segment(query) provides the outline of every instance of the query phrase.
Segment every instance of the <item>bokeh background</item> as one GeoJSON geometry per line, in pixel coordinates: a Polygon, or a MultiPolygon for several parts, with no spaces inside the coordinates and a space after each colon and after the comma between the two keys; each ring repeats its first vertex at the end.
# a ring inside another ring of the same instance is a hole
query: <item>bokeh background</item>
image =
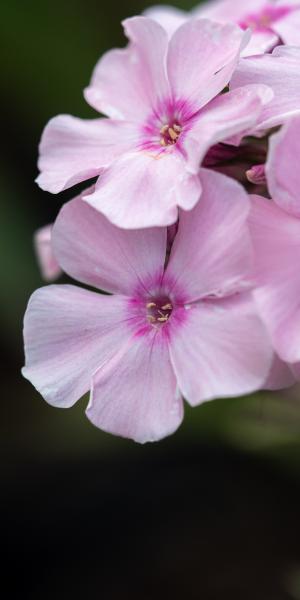
{"type": "MultiPolygon", "coordinates": [[[[1,454],[2,547],[4,551],[3,585],[6,577],[9,585],[7,598],[21,597],[32,600],[82,598],[129,599],[191,598],[207,600],[300,600],[300,391],[296,388],[284,393],[255,395],[248,398],[216,401],[192,410],[187,408],[185,422],[177,434],[158,444],[142,446],[97,431],[84,416],[87,397],[70,410],[58,410],[47,405],[19,372],[23,363],[22,326],[23,314],[31,292],[43,284],[35,260],[32,243],[33,232],[39,227],[53,221],[61,204],[72,196],[68,191],[56,197],[41,191],[35,184],[38,140],[47,120],[60,112],[85,117],[97,116],[83,99],[82,90],[89,80],[93,66],[103,51],[125,43],[120,25],[122,18],[139,13],[151,3],[143,0],[112,0],[106,3],[93,0],[25,0],[3,0],[0,26],[2,43],[1,62],[2,103],[1,218],[0,253],[1,287],[1,454]]],[[[192,2],[182,0],[177,6],[191,8],[192,2]]]]}

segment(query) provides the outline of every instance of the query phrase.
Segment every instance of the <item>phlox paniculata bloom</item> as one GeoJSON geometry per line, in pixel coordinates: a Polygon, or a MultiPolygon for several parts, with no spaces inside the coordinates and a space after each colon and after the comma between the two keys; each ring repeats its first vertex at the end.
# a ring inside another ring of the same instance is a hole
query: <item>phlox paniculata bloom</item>
{"type": "Polygon", "coordinates": [[[228,84],[238,63],[241,50],[248,41],[249,34],[231,23],[223,25],[207,20],[190,21],[178,29],[170,39],[160,25],[145,17],[135,17],[124,21],[125,31],[130,41],[126,48],[111,50],[102,57],[96,67],[90,84],[85,91],[85,97],[94,108],[109,117],[91,120],[83,120],[65,115],[57,116],[48,123],[41,140],[39,166],[41,172],[37,180],[43,189],[56,193],[77,183],[99,175],[94,191],[84,199],[102,213],[113,223],[124,228],[134,228],[169,225],[176,222],[179,208],[191,210],[201,197],[201,180],[198,169],[209,148],[214,144],[255,128],[265,105],[273,99],[273,91],[262,83],[242,86],[226,93],[221,93],[228,84]]]}
{"type": "Polygon", "coordinates": [[[62,269],[73,278],[94,288],[106,291],[107,295],[70,285],[52,285],[35,291],[26,310],[24,329],[26,363],[23,373],[51,405],[70,408],[84,393],[92,390],[86,416],[103,430],[142,442],[158,440],[176,430],[183,418],[183,397],[193,406],[217,397],[237,396],[255,391],[263,386],[270,370],[273,353],[266,330],[257,313],[252,294],[253,283],[251,278],[253,253],[247,222],[250,206],[247,195],[239,184],[220,174],[202,170],[200,174],[203,188],[202,199],[193,210],[180,213],[178,228],[168,240],[167,228],[150,228],[143,230],[125,230],[116,227],[80,197],[66,204],[62,209],[53,228],[52,241],[55,255],[62,269]]]}

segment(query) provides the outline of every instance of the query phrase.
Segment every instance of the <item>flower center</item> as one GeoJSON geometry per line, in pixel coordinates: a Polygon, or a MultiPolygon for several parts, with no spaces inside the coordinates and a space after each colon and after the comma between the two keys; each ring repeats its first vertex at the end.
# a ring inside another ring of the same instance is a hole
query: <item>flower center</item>
{"type": "Polygon", "coordinates": [[[174,122],[173,124],[166,124],[161,127],[160,132],[160,144],[163,146],[173,145],[176,144],[182,130],[182,128],[178,123],[174,122]]]}
{"type": "Polygon", "coordinates": [[[159,298],[155,298],[146,303],[147,318],[148,322],[152,325],[156,325],[156,326],[165,324],[169,319],[172,313],[173,309],[172,303],[168,297],[163,297],[159,298]]]}

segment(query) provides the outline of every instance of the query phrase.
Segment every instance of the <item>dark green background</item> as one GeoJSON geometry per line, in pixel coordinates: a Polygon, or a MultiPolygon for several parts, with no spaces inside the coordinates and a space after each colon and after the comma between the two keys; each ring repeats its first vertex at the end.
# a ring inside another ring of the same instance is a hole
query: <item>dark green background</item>
{"type": "MultiPolygon", "coordinates": [[[[0,26],[3,51],[0,56],[2,92],[1,229],[0,246],[1,294],[1,455],[4,543],[8,564],[19,575],[9,579],[13,598],[22,591],[23,598],[93,598],[101,594],[106,598],[189,598],[245,600],[284,600],[300,598],[300,530],[298,514],[300,495],[300,410],[298,389],[286,393],[254,395],[250,398],[217,401],[186,412],[186,419],[178,433],[161,443],[142,447],[97,431],[84,416],[86,398],[67,411],[50,408],[20,374],[23,358],[21,329],[24,310],[31,292],[43,284],[36,265],[32,247],[32,236],[35,229],[54,220],[61,203],[71,197],[69,191],[57,197],[43,192],[35,185],[38,140],[44,125],[55,114],[68,113],[83,117],[97,116],[83,99],[82,90],[87,84],[96,61],[105,50],[124,43],[120,22],[122,18],[139,13],[150,3],[142,0],[101,2],[93,0],[25,1],[12,0],[2,3],[0,26]]],[[[193,3],[181,1],[181,8],[190,8],[193,3]]]]}

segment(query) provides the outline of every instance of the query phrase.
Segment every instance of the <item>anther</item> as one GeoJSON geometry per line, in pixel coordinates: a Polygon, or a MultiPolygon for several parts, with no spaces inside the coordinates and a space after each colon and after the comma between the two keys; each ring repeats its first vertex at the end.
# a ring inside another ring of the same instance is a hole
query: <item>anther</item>
{"type": "Polygon", "coordinates": [[[176,144],[177,141],[181,133],[182,129],[182,127],[176,123],[171,124],[173,125],[167,124],[163,125],[160,129],[160,137],[161,135],[160,142],[161,146],[165,147],[167,146],[176,144]]]}
{"type": "Polygon", "coordinates": [[[169,135],[171,139],[171,140],[176,141],[179,136],[179,134],[175,132],[173,128],[170,127],[168,130],[169,135]]]}
{"type": "Polygon", "coordinates": [[[164,296],[159,298],[154,297],[154,301],[152,300],[146,303],[146,308],[147,312],[146,316],[149,323],[150,324],[157,327],[163,325],[167,323],[173,310],[173,306],[168,297],[164,296]]]}
{"type": "Polygon", "coordinates": [[[156,322],[156,321],[155,317],[151,315],[147,315],[147,317],[148,321],[152,323],[156,322]]]}
{"type": "Polygon", "coordinates": [[[166,132],[167,132],[169,127],[168,125],[165,125],[161,127],[160,132],[163,136],[166,132]]]}

